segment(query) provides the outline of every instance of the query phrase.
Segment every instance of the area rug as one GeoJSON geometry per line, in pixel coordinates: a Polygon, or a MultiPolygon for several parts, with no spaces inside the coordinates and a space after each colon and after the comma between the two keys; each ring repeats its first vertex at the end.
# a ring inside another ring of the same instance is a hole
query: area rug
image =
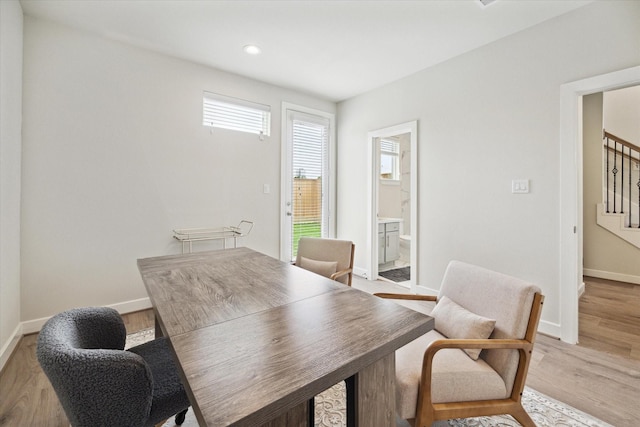
{"type": "Polygon", "coordinates": [[[395,282],[402,282],[410,280],[410,266],[379,272],[378,274],[383,277],[387,279],[391,280],[395,282]]]}
{"type": "MultiPolygon", "coordinates": [[[[527,387],[525,387],[522,400],[524,408],[534,421],[538,427],[614,427],[583,412],[527,387]]],[[[346,426],[346,389],[344,383],[339,383],[315,397],[315,427],[341,427],[346,426]]],[[[521,425],[510,416],[493,416],[441,421],[434,423],[433,427],[517,427],[521,425]]],[[[154,329],[150,328],[127,336],[126,349],[143,343],[154,338],[154,329]]],[[[199,425],[192,410],[189,410],[182,427],[198,427],[199,425]]],[[[175,423],[172,417],[162,427],[174,427],[175,423]]],[[[397,427],[409,426],[404,420],[397,420],[397,427]]]]}

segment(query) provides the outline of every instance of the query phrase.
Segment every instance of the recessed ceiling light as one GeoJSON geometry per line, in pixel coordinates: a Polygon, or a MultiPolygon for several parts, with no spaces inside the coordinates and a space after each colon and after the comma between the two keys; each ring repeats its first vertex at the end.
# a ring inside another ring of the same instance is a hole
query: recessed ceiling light
{"type": "Polygon", "coordinates": [[[257,55],[261,53],[261,49],[258,46],[254,45],[245,45],[243,49],[247,54],[253,55],[257,55]]]}

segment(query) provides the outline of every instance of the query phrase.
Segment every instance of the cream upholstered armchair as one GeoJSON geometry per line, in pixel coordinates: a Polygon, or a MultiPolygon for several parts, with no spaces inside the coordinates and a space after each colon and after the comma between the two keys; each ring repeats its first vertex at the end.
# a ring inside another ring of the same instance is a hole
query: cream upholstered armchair
{"type": "MultiPolygon", "coordinates": [[[[521,399],[544,298],[537,286],[512,277],[458,261],[451,261],[443,279],[436,306],[431,313],[435,320],[435,329],[396,351],[396,406],[398,417],[410,420],[415,418],[415,426],[428,427],[436,420],[505,414],[510,414],[521,424],[527,427],[536,427],[534,423],[521,405],[521,399]]],[[[433,296],[392,294],[375,294],[384,298],[392,298],[436,301],[433,296]]]]}
{"type": "Polygon", "coordinates": [[[318,274],[351,286],[355,246],[351,241],[334,239],[302,237],[299,240],[297,255],[295,265],[318,274]]]}

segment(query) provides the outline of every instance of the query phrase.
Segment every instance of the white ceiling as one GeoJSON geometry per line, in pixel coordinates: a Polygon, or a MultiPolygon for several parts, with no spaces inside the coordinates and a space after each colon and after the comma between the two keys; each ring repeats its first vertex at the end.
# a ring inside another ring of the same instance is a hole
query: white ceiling
{"type": "Polygon", "coordinates": [[[593,0],[499,0],[485,8],[478,0],[373,1],[267,0],[242,1],[168,0],[20,0],[25,14],[60,22],[114,39],[280,86],[304,91],[335,101],[343,100],[383,85],[589,3],[593,0]],[[253,57],[243,52],[243,46],[251,43],[260,46],[263,54],[253,57]]]}

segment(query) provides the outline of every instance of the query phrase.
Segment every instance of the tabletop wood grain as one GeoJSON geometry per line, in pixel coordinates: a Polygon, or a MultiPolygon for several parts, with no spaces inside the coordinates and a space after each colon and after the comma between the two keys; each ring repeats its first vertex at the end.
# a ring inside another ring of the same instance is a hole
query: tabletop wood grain
{"type": "Polygon", "coordinates": [[[340,288],[340,284],[247,248],[143,259],[137,262],[164,334],[170,336],[218,323],[340,288]]]}
{"type": "MultiPolygon", "coordinates": [[[[197,417],[201,425],[214,426],[238,425],[259,426],[285,414],[291,409],[303,406],[307,400],[336,383],[361,372],[383,360],[382,368],[386,373],[393,364],[395,350],[433,328],[433,318],[330,280],[246,248],[139,260],[139,267],[165,334],[169,337],[197,417]]],[[[380,390],[385,402],[393,399],[386,396],[393,387],[392,377],[380,390]]],[[[384,410],[392,415],[393,405],[384,410]]],[[[375,392],[376,384],[367,385],[375,392]]]]}

